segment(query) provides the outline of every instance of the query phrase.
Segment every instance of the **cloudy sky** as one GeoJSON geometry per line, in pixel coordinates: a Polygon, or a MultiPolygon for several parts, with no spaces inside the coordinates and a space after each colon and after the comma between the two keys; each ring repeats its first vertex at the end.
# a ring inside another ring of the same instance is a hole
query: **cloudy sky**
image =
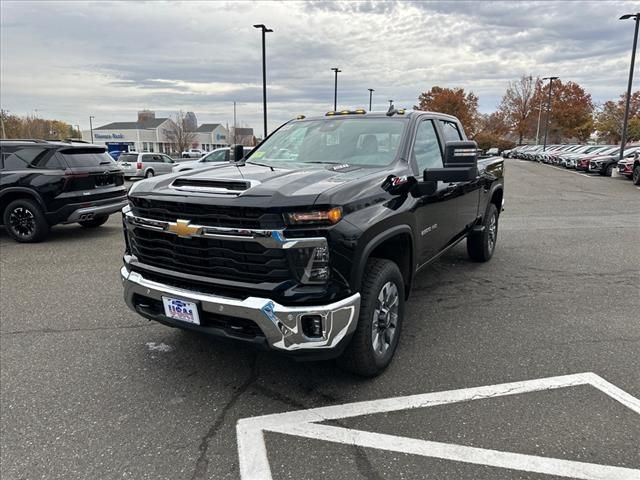
{"type": "Polygon", "coordinates": [[[369,88],[374,88],[374,108],[383,109],[392,98],[398,106],[412,107],[420,93],[435,85],[465,88],[479,95],[481,112],[493,112],[509,81],[523,74],[538,76],[556,75],[582,84],[598,103],[617,97],[626,89],[634,22],[617,20],[621,14],[634,12],[638,2],[615,1],[471,2],[313,2],[144,1],[94,2],[44,0],[39,2],[2,0],[0,4],[1,107],[14,113],[61,119],[88,129],[88,115],[95,115],[97,124],[135,119],[137,109],[154,109],[158,116],[168,116],[178,110],[195,111],[200,122],[233,123],[233,101],[237,102],[238,122],[262,131],[262,86],[260,32],[251,26],[262,22],[275,31],[267,35],[267,72],[270,130],[295,115],[323,113],[333,107],[333,66],[343,69],[338,80],[338,107],[367,106],[369,88]]]}

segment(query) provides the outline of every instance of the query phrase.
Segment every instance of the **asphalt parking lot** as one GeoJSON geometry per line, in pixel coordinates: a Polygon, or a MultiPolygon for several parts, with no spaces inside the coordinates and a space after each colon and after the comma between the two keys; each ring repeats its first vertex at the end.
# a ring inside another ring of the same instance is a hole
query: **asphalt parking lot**
{"type": "Polygon", "coordinates": [[[530,162],[507,160],[506,199],[496,254],[489,264],[471,264],[462,244],[420,274],[410,300],[400,346],[392,366],[378,378],[366,381],[342,372],[332,363],[301,363],[147,322],[125,308],[119,276],[122,236],[118,215],[98,230],[88,231],[76,226],[55,227],[47,243],[19,246],[0,229],[1,479],[216,479],[239,478],[242,471],[280,479],[325,478],[547,479],[558,478],[640,478],[640,411],[632,408],[640,393],[640,191],[627,179],[584,175],[530,162]],[[315,421],[326,428],[288,429],[278,426],[259,435],[240,466],[236,428],[239,419],[358,402],[375,401],[368,407],[340,407],[332,418],[320,410],[315,421]],[[553,381],[499,387],[503,384],[592,372],[628,395],[600,384],[589,375],[552,389],[553,381]],[[391,407],[376,411],[376,400],[458,390],[408,409],[409,401],[394,399],[391,407]],[[249,464],[260,456],[259,448],[265,449],[269,468],[249,464]],[[545,474],[534,468],[537,457],[549,458],[545,474]],[[342,440],[327,440],[330,433],[343,435],[342,440]]]}

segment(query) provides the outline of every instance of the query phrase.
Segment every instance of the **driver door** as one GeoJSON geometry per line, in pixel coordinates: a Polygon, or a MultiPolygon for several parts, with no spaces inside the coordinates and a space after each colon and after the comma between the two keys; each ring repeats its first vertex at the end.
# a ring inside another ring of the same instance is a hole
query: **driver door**
{"type": "MultiPolygon", "coordinates": [[[[449,183],[438,181],[433,192],[417,199],[415,210],[418,232],[419,258],[417,262],[421,265],[426,263],[446,247],[450,240],[454,235],[455,213],[453,191],[449,183]]],[[[417,126],[411,157],[417,179],[422,179],[424,170],[428,168],[443,168],[443,149],[434,120],[425,117],[417,126]]]]}

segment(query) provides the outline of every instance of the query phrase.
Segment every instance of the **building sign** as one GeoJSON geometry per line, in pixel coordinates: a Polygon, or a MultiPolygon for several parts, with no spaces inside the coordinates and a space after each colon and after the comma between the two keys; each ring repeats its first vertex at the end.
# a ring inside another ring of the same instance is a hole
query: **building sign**
{"type": "Polygon", "coordinates": [[[124,135],[120,133],[107,134],[101,133],[94,133],[94,137],[98,139],[112,139],[110,138],[116,139],[120,139],[124,138],[124,135]]]}

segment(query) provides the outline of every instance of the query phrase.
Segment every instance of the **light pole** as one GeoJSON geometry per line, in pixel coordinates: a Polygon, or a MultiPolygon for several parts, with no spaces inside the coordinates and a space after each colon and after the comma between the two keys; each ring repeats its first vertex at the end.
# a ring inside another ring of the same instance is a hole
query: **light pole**
{"type": "Polygon", "coordinates": [[[91,141],[92,145],[94,142],[94,137],[93,133],[92,120],[96,117],[92,116],[89,116],[90,126],[91,141]]]}
{"type": "Polygon", "coordinates": [[[545,77],[541,80],[549,80],[549,88],[548,105],[545,132],[543,148],[543,151],[546,151],[547,139],[548,132],[551,113],[551,102],[552,88],[552,84],[553,80],[560,78],[556,76],[557,77],[545,77]]]}
{"type": "Polygon", "coordinates": [[[369,93],[369,111],[373,110],[372,109],[372,94],[375,90],[371,88],[368,89],[369,93]]]}
{"type": "Polygon", "coordinates": [[[334,67],[330,69],[335,72],[334,91],[334,111],[338,110],[337,109],[337,79],[338,73],[342,72],[339,68],[335,67],[334,67]]]}
{"type": "Polygon", "coordinates": [[[640,13],[634,14],[626,14],[621,16],[619,20],[624,20],[632,18],[635,20],[635,30],[632,51],[630,71],[629,75],[625,109],[621,142],[621,146],[619,155],[619,159],[622,160],[623,158],[626,141],[626,137],[628,125],[628,118],[630,106],[630,102],[634,68],[635,58],[635,54],[637,43],[640,18],[640,13]]]}
{"type": "Polygon", "coordinates": [[[255,28],[261,29],[262,33],[262,59],[263,81],[263,107],[264,129],[264,134],[263,138],[267,138],[267,105],[266,82],[266,58],[265,41],[265,37],[266,33],[274,32],[273,30],[268,28],[263,24],[257,24],[252,26],[255,28]]]}
{"type": "Polygon", "coordinates": [[[537,124],[536,137],[536,145],[539,145],[539,135],[541,118],[541,114],[543,106],[543,100],[542,96],[541,96],[539,108],[538,107],[539,112],[537,124]]]}

